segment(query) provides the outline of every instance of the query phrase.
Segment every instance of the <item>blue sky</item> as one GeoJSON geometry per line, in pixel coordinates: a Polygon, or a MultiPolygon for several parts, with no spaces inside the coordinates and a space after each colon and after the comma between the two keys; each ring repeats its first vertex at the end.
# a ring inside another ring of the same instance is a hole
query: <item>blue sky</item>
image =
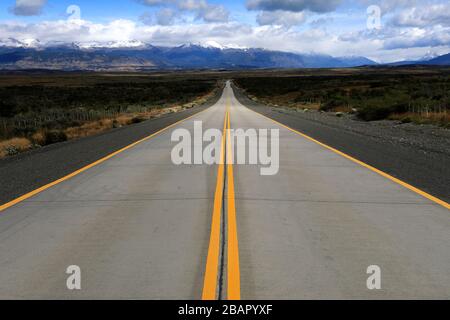
{"type": "Polygon", "coordinates": [[[338,56],[361,55],[383,62],[417,58],[450,53],[450,2],[446,0],[230,0],[108,0],[1,0],[0,5],[0,41],[10,38],[22,40],[39,39],[42,43],[57,41],[86,43],[90,42],[127,41],[135,40],[156,45],[174,46],[189,42],[217,46],[240,47],[259,47],[274,50],[308,53],[313,52],[338,56]],[[80,9],[80,14],[67,14],[67,9],[73,5],[80,9]]]}

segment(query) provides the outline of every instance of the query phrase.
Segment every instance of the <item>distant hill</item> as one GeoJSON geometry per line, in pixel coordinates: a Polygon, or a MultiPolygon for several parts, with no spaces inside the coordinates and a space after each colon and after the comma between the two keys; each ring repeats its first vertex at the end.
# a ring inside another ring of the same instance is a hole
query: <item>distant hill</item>
{"type": "Polygon", "coordinates": [[[431,65],[443,65],[450,66],[450,52],[449,54],[443,55],[432,59],[426,62],[426,64],[431,65]]]}
{"type": "Polygon", "coordinates": [[[429,65],[446,66],[450,66],[450,53],[445,55],[439,56],[432,58],[425,58],[420,60],[414,61],[400,61],[388,64],[388,65],[395,66],[419,65],[429,65]]]}
{"type": "Polygon", "coordinates": [[[42,44],[39,40],[31,39],[24,41],[9,38],[5,40],[0,40],[0,69],[14,70],[27,69],[74,70],[134,70],[157,69],[250,69],[273,68],[341,68],[368,65],[376,65],[375,61],[362,57],[335,57],[317,54],[300,54],[249,48],[233,48],[216,45],[206,45],[189,44],[176,47],[159,47],[137,41],[98,43],[52,43],[42,44]]]}

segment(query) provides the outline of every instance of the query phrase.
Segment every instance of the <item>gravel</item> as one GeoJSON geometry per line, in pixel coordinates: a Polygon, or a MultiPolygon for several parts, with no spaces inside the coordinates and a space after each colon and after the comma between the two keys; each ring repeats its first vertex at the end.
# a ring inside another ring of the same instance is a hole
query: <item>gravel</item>
{"type": "Polygon", "coordinates": [[[399,121],[384,120],[380,121],[366,122],[359,120],[354,115],[342,113],[338,116],[334,113],[328,113],[324,112],[296,110],[285,108],[271,108],[276,112],[293,116],[343,130],[363,135],[372,138],[385,141],[389,143],[402,145],[413,148],[418,152],[427,153],[435,153],[444,154],[450,157],[450,130],[445,128],[432,125],[419,125],[411,123],[403,123],[399,121]]]}

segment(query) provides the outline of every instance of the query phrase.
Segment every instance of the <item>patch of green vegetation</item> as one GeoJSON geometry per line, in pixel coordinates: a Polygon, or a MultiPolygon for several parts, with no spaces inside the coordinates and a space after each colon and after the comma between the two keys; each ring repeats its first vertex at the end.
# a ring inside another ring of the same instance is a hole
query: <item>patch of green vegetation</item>
{"type": "MultiPolygon", "coordinates": [[[[15,137],[22,137],[29,138],[39,131],[49,132],[43,141],[47,144],[67,140],[63,135],[64,129],[83,125],[88,122],[111,118],[124,114],[144,113],[154,109],[186,104],[213,91],[217,85],[217,80],[213,78],[184,75],[114,74],[88,74],[36,75],[0,75],[0,141],[15,137]]],[[[132,123],[138,123],[146,120],[137,116],[132,119],[132,123]]]]}
{"type": "MultiPolygon", "coordinates": [[[[322,70],[317,76],[312,73],[296,75],[291,74],[283,76],[273,74],[261,76],[241,76],[236,79],[236,84],[249,94],[266,103],[279,105],[284,103],[288,106],[307,105],[313,103],[318,104],[323,111],[329,111],[356,110],[359,117],[366,121],[370,121],[386,119],[396,114],[409,114],[410,122],[417,122],[420,117],[422,121],[448,125],[450,110],[450,71],[446,69],[420,70],[407,70],[399,69],[397,73],[390,69],[384,70],[368,69],[345,73],[330,71],[325,75],[322,70]],[[411,118],[411,114],[418,117],[411,118]]],[[[403,121],[409,121],[406,117],[403,121]]]]}

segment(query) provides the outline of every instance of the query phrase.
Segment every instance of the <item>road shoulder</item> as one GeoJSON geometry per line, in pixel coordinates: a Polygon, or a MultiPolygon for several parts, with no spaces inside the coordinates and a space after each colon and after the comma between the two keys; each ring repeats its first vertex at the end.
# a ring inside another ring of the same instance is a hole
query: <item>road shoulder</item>
{"type": "Polygon", "coordinates": [[[223,90],[219,90],[216,95],[203,105],[177,113],[169,114],[137,124],[115,129],[96,135],[76,140],[51,145],[12,157],[0,160],[0,204],[6,203],[20,196],[61,178],[106,156],[175,123],[205,110],[214,105],[220,98],[223,90]]]}
{"type": "Polygon", "coordinates": [[[450,200],[450,169],[448,165],[450,161],[450,155],[448,151],[448,142],[443,136],[439,142],[437,137],[433,144],[427,143],[426,139],[432,140],[431,132],[426,132],[431,136],[420,141],[411,138],[402,140],[392,133],[396,128],[380,128],[363,129],[364,125],[370,126],[370,124],[350,120],[356,124],[350,126],[351,122],[340,119],[335,119],[328,115],[314,118],[310,115],[306,116],[302,113],[285,111],[280,112],[280,109],[266,106],[249,99],[241,90],[233,86],[237,100],[250,109],[303,133],[393,176],[425,191],[447,202],[450,200]]]}

